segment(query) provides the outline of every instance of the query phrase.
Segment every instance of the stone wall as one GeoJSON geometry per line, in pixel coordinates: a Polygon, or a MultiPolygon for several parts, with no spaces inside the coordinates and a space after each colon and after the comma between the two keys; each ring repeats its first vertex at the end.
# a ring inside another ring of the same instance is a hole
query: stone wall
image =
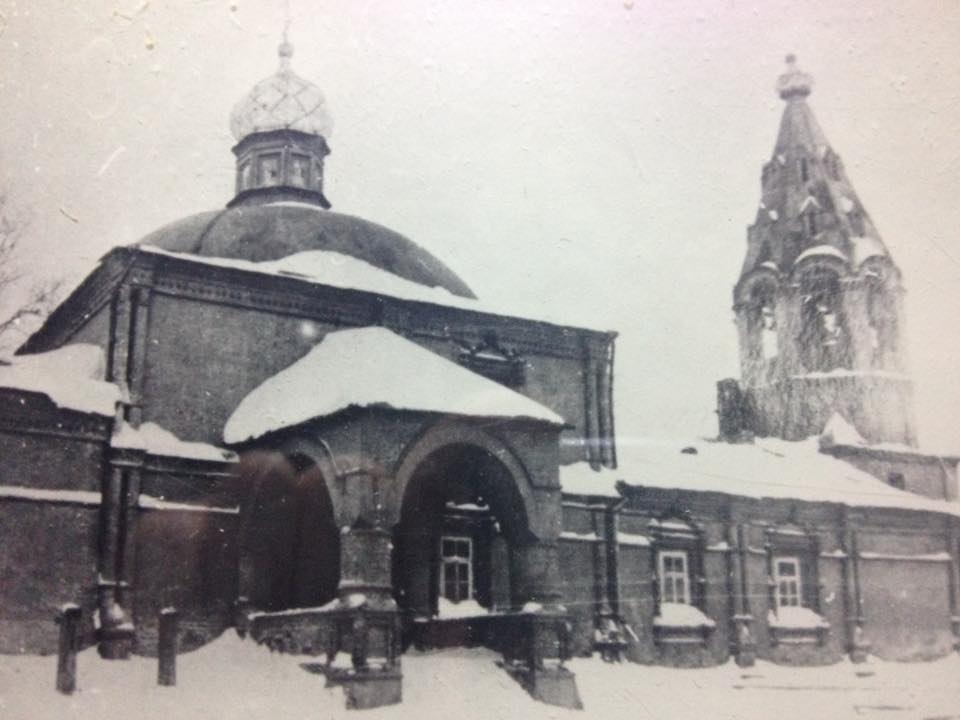
{"type": "Polygon", "coordinates": [[[951,616],[956,614],[955,591],[950,588],[959,573],[955,534],[950,517],[905,511],[861,510],[852,515],[840,506],[779,501],[758,502],[709,494],[634,489],[621,510],[611,498],[564,495],[563,597],[573,620],[575,650],[583,654],[592,646],[596,630],[603,627],[608,606],[628,627],[628,656],[636,662],[688,666],[716,665],[742,650],[736,631],[741,616],[749,616],[755,656],[783,664],[825,664],[839,661],[853,647],[855,626],[877,656],[893,660],[919,660],[943,656],[955,646],[951,616]],[[691,561],[691,583],[702,569],[703,586],[692,600],[716,625],[706,633],[665,632],[656,624],[657,547],[670,548],[663,528],[679,527],[679,518],[701,533],[702,562],[691,561]],[[774,590],[770,584],[772,557],[800,557],[803,571],[803,606],[818,613],[828,627],[818,632],[775,627],[774,590]],[[614,515],[619,541],[613,554],[603,527],[614,515]],[[744,595],[739,586],[741,562],[746,574],[744,595]]]}

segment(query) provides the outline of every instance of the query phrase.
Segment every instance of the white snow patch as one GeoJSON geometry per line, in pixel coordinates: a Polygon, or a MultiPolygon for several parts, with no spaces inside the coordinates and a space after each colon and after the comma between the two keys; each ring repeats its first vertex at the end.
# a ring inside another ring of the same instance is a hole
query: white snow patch
{"type": "Polygon", "coordinates": [[[620,545],[643,547],[650,547],[650,539],[648,536],[623,532],[618,532],[617,536],[617,540],[620,545]]]}
{"type": "Polygon", "coordinates": [[[141,493],[138,497],[138,506],[142,509],[170,511],[195,512],[217,514],[224,514],[235,515],[239,514],[239,506],[226,507],[208,506],[170,501],[141,493]]]}
{"type": "Polygon", "coordinates": [[[822,617],[811,609],[797,606],[783,606],[774,611],[768,611],[768,625],[773,628],[796,629],[811,629],[830,628],[829,623],[822,617]]]}
{"type": "Polygon", "coordinates": [[[812,195],[808,195],[804,200],[799,209],[799,212],[803,212],[809,207],[814,207],[819,209],[821,207],[818,201],[812,195]]]}
{"type": "Polygon", "coordinates": [[[490,610],[480,605],[475,599],[465,599],[458,602],[455,602],[443,597],[438,597],[438,611],[436,617],[443,619],[458,619],[474,617],[482,617],[490,614],[490,610]]]}
{"type": "Polygon", "coordinates": [[[794,262],[794,266],[798,264],[806,258],[820,256],[828,256],[835,257],[847,262],[847,259],[843,252],[830,245],[821,244],[809,248],[799,255],[794,262]]]}
{"type": "Polygon", "coordinates": [[[648,439],[620,443],[618,449],[618,469],[591,470],[584,464],[561,467],[560,477],[563,493],[619,496],[615,484],[619,479],[633,486],[720,493],[763,499],[786,499],[836,503],[853,507],[884,507],[926,511],[960,516],[960,502],[935,500],[894,488],[844,461],[819,451],[817,437],[805,440],[794,442],[773,438],[761,438],[752,443],[741,444],[707,441],[696,442],[697,454],[680,453],[681,449],[692,444],[684,440],[671,441],[648,439]]]}
{"type": "MultiPolygon", "coordinates": [[[[364,291],[408,301],[422,302],[501,316],[517,317],[516,305],[453,295],[443,287],[431,287],[408,280],[352,256],[329,250],[311,250],[299,252],[277,260],[260,262],[236,259],[212,257],[166,251],[150,245],[142,245],[137,248],[149,253],[177,258],[209,266],[228,268],[274,276],[295,278],[307,282],[345,289],[364,291]]],[[[552,310],[549,302],[538,306],[537,312],[526,316],[530,319],[569,327],[571,321],[568,313],[562,316],[552,310]]]]}
{"type": "Polygon", "coordinates": [[[565,424],[563,419],[551,410],[520,394],[469,370],[381,327],[368,327],[331,332],[302,358],[264,382],[245,397],[228,420],[224,430],[224,440],[229,444],[241,443],[283,428],[290,427],[352,407],[387,407],[399,410],[413,410],[465,416],[526,418],[558,425],[565,424]]]}
{"type": "Polygon", "coordinates": [[[0,366],[0,387],[46,394],[54,404],[61,408],[110,417],[114,415],[117,403],[122,399],[120,390],[115,384],[104,381],[105,361],[102,348],[91,344],[71,344],[50,352],[12,357],[11,365],[0,366]]]}
{"type": "Polygon", "coordinates": [[[866,442],[856,429],[839,413],[834,413],[825,425],[819,441],[821,447],[830,447],[837,444],[844,445],[862,445],[866,442]]]}
{"type": "Polygon", "coordinates": [[[840,204],[841,208],[844,213],[848,213],[852,212],[855,208],[855,204],[853,200],[847,196],[840,196],[840,204]]]}
{"type": "Polygon", "coordinates": [[[960,716],[960,702],[955,683],[945,680],[960,675],[960,657],[955,653],[936,661],[913,663],[884,662],[874,658],[859,666],[846,661],[819,667],[782,666],[760,660],[747,674],[732,662],[695,670],[629,663],[606,663],[597,658],[575,658],[566,664],[574,674],[586,711],[567,710],[536,702],[495,663],[502,657],[484,648],[460,648],[426,652],[408,651],[403,657],[403,703],[397,706],[359,712],[345,709],[342,689],[326,687],[322,677],[304,670],[301,664],[312,659],[270,651],[229,631],[212,643],[177,657],[178,684],[174,687],[157,687],[157,659],[135,656],[122,663],[101,659],[93,647],[78,654],[78,692],[68,697],[54,691],[55,657],[0,655],[0,694],[4,719],[59,720],[66,717],[128,720],[134,707],[137,720],[169,720],[173,718],[203,718],[207,720],[247,720],[309,718],[390,720],[411,717],[435,717],[440,711],[463,720],[522,717],[526,720],[572,720],[587,717],[621,720],[660,718],[690,720],[707,716],[741,720],[767,720],[775,707],[778,720],[863,717],[866,708],[904,708],[903,712],[878,710],[875,716],[923,718],[960,716]]]}
{"type": "Polygon", "coordinates": [[[779,218],[779,213],[775,210],[769,210],[768,213],[768,217],[773,221],[777,221],[779,218]]]}
{"type": "Polygon", "coordinates": [[[655,617],[653,622],[656,626],[677,628],[687,627],[691,628],[714,627],[716,623],[693,605],[681,603],[661,603],[660,608],[660,614],[655,617]]]}
{"type": "Polygon", "coordinates": [[[595,533],[580,533],[569,531],[563,531],[560,536],[561,540],[588,542],[598,542],[602,539],[595,533]]]}
{"type": "Polygon", "coordinates": [[[725,541],[722,541],[708,545],[706,548],[707,551],[720,552],[725,552],[731,549],[729,544],[725,541]]]}
{"type": "Polygon", "coordinates": [[[523,605],[521,612],[528,613],[537,613],[542,612],[544,608],[540,603],[532,601],[528,601],[523,605]]]}
{"type": "Polygon", "coordinates": [[[218,462],[237,462],[237,455],[231,451],[205,443],[184,441],[177,438],[174,434],[153,422],[146,422],[138,428],[134,428],[123,421],[111,439],[111,446],[120,449],[128,449],[143,450],[152,455],[218,462]]]}
{"type": "Polygon", "coordinates": [[[6,485],[1,485],[0,490],[0,498],[20,499],[38,502],[73,504],[99,506],[101,502],[101,493],[92,491],[57,489],[47,489],[6,485]]]}

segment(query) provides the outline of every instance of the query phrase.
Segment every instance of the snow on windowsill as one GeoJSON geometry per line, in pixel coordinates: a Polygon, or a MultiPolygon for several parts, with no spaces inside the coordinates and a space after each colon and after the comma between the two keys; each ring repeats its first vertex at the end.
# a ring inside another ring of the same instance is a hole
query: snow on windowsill
{"type": "Polygon", "coordinates": [[[831,626],[825,619],[811,609],[797,606],[781,607],[775,612],[771,610],[768,614],[768,627],[773,628],[799,630],[816,630],[827,629],[831,626]]]}
{"type": "Polygon", "coordinates": [[[715,622],[693,605],[681,603],[661,603],[660,608],[660,614],[655,617],[653,622],[655,627],[680,628],[715,628],[715,622]]]}
{"type": "Polygon", "coordinates": [[[435,617],[439,619],[460,619],[476,617],[484,617],[489,615],[490,611],[482,606],[475,599],[465,599],[458,602],[454,602],[444,597],[438,597],[438,610],[435,617]]]}

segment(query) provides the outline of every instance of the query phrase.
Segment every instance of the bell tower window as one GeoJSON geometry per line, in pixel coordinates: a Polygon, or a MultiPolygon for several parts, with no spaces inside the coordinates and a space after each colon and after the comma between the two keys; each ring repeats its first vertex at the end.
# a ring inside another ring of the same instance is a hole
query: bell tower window
{"type": "Polygon", "coordinates": [[[299,187],[309,187],[309,168],[310,162],[309,157],[296,154],[291,154],[290,161],[290,184],[299,187]]]}
{"type": "Polygon", "coordinates": [[[804,183],[808,182],[809,178],[809,161],[805,158],[800,158],[798,161],[798,166],[800,181],[804,183]]]}

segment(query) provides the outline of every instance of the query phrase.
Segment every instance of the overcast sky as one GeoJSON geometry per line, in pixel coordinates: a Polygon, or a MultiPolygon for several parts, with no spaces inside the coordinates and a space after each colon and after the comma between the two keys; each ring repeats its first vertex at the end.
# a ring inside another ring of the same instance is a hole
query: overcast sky
{"type": "MultiPolygon", "coordinates": [[[[639,435],[714,435],[715,380],[739,373],[730,298],[759,198],[760,167],[772,151],[782,105],[773,88],[788,51],[815,77],[812,108],[905,276],[910,354],[923,444],[960,449],[957,319],[960,315],[960,139],[960,2],[812,2],[769,0],[746,2],[659,2],[620,0],[429,1],[291,0],[293,69],[324,89],[334,124],[325,190],[335,209],[377,221],[404,233],[445,261],[482,297],[510,300],[518,314],[544,314],[619,333],[615,387],[620,441],[639,435]]],[[[31,217],[28,264],[37,277],[65,275],[76,281],[112,246],[133,242],[156,227],[187,214],[223,206],[233,193],[228,112],[255,82],[274,71],[284,3],[247,0],[69,2],[0,0],[0,183],[31,217]]]]}

